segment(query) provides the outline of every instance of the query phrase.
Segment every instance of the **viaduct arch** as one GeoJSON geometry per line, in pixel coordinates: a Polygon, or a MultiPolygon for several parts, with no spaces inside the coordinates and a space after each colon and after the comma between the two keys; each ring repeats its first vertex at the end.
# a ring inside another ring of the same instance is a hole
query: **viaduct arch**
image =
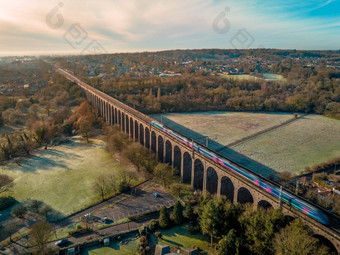
{"type": "MultiPolygon", "coordinates": [[[[170,135],[152,126],[150,117],[134,109],[96,89],[86,84],[62,69],[57,70],[64,75],[70,80],[77,83],[84,91],[87,98],[91,104],[97,108],[99,114],[107,123],[119,125],[122,131],[130,135],[131,139],[138,141],[144,146],[152,150],[161,162],[165,162],[175,167],[180,171],[181,179],[184,183],[190,183],[193,188],[221,196],[222,195],[234,203],[252,203],[254,207],[275,208],[279,207],[278,199],[252,183],[233,172],[228,171],[216,162],[193,150],[170,135]]],[[[332,228],[329,228],[305,214],[286,204],[282,204],[281,206],[285,214],[292,217],[298,217],[314,230],[315,235],[325,237],[334,247],[340,254],[340,234],[332,228]]]]}

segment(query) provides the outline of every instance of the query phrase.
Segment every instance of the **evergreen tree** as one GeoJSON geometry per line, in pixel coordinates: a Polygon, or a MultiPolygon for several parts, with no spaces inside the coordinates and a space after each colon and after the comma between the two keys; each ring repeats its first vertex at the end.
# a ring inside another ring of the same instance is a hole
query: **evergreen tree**
{"type": "Polygon", "coordinates": [[[216,236],[217,231],[217,227],[219,223],[217,219],[217,212],[216,207],[213,200],[209,200],[208,203],[206,203],[202,209],[202,212],[200,217],[200,221],[199,223],[203,234],[208,234],[210,235],[211,243],[212,248],[213,246],[213,238],[215,234],[216,236]]]}
{"type": "Polygon", "coordinates": [[[278,233],[276,235],[273,242],[273,247],[275,251],[275,254],[280,255],[300,254],[309,255],[315,254],[322,255],[330,254],[329,250],[326,246],[321,244],[317,238],[313,237],[313,231],[303,224],[300,219],[296,219],[278,233]]]}
{"type": "Polygon", "coordinates": [[[255,211],[249,206],[241,217],[241,222],[245,229],[246,245],[252,254],[256,254],[260,255],[265,254],[271,254],[272,249],[273,245],[273,240],[275,236],[283,226],[284,222],[284,216],[280,210],[269,210],[259,209],[255,211]]]}
{"type": "Polygon", "coordinates": [[[159,226],[162,228],[168,228],[170,225],[170,218],[166,207],[164,206],[163,206],[160,211],[159,222],[159,226]]]}
{"type": "Polygon", "coordinates": [[[180,225],[183,221],[183,209],[181,204],[180,201],[177,201],[174,206],[173,215],[173,219],[176,225],[180,225]]]}
{"type": "Polygon", "coordinates": [[[223,237],[224,238],[220,240],[219,244],[218,255],[226,255],[224,254],[232,255],[236,255],[240,254],[239,251],[240,242],[239,241],[236,235],[236,231],[233,229],[229,231],[228,235],[223,237]]]}
{"type": "Polygon", "coordinates": [[[193,208],[191,205],[191,203],[188,203],[188,204],[185,209],[184,213],[184,217],[188,220],[190,221],[194,221],[195,220],[195,216],[193,208]]]}

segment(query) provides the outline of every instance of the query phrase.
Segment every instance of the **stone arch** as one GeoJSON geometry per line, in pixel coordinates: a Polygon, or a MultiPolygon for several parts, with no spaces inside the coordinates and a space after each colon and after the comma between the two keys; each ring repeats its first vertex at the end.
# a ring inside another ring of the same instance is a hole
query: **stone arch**
{"type": "Polygon", "coordinates": [[[253,203],[254,201],[253,197],[251,193],[247,188],[242,187],[238,189],[237,200],[238,203],[242,204],[249,203],[253,203]]]}
{"type": "Polygon", "coordinates": [[[139,132],[139,126],[137,121],[135,119],[135,128],[134,126],[135,132],[135,140],[138,141],[139,141],[139,134],[138,136],[139,132]]]}
{"type": "Polygon", "coordinates": [[[118,125],[121,126],[121,113],[119,109],[118,112],[118,125]]]}
{"type": "Polygon", "coordinates": [[[143,146],[144,144],[144,127],[141,123],[140,125],[140,142],[143,146]]]}
{"type": "Polygon", "coordinates": [[[172,145],[170,141],[168,140],[167,139],[165,146],[166,147],[165,150],[165,162],[169,164],[170,166],[172,163],[172,145]]]}
{"type": "Polygon", "coordinates": [[[115,113],[114,108],[115,107],[111,106],[111,125],[114,125],[115,123],[115,113]]]}
{"type": "Polygon", "coordinates": [[[128,136],[129,132],[129,118],[127,114],[126,117],[126,122],[125,120],[126,130],[125,131],[128,136]]]}
{"type": "Polygon", "coordinates": [[[183,156],[183,175],[182,177],[183,183],[191,183],[192,167],[192,160],[191,155],[187,152],[185,152],[183,156]]]}
{"type": "Polygon", "coordinates": [[[114,124],[117,124],[118,123],[117,120],[118,115],[117,110],[117,108],[115,108],[114,113],[115,111],[114,120],[114,124]]]}
{"type": "Polygon", "coordinates": [[[196,159],[194,162],[194,189],[204,190],[203,189],[204,175],[204,168],[203,164],[200,159],[196,159]]]}
{"type": "Polygon", "coordinates": [[[338,254],[337,250],[334,244],[327,238],[321,235],[317,234],[313,234],[313,237],[317,238],[317,239],[329,249],[329,253],[330,255],[334,255],[338,254]]]}
{"type": "Polygon", "coordinates": [[[258,203],[257,207],[260,208],[260,207],[267,210],[267,209],[271,209],[273,208],[272,204],[265,200],[260,200],[258,203]]]}
{"type": "Polygon", "coordinates": [[[121,129],[123,132],[124,134],[125,132],[125,115],[123,111],[122,113],[122,122],[121,129]]]}
{"type": "Polygon", "coordinates": [[[218,193],[217,192],[218,181],[218,177],[216,172],[214,168],[208,166],[207,173],[206,189],[209,193],[214,194],[218,193]]]}
{"type": "Polygon", "coordinates": [[[233,203],[234,197],[234,187],[233,183],[230,178],[229,178],[225,176],[221,178],[221,192],[220,190],[221,195],[226,196],[227,199],[231,201],[231,203],[233,203]]]}
{"type": "Polygon", "coordinates": [[[154,131],[152,131],[151,134],[151,149],[155,154],[156,152],[156,142],[157,138],[156,140],[156,135],[154,131]]]}
{"type": "Polygon", "coordinates": [[[145,130],[145,147],[148,149],[150,149],[150,132],[148,127],[146,127],[145,130]]]}
{"type": "Polygon", "coordinates": [[[174,157],[173,161],[174,163],[174,167],[178,169],[179,171],[180,174],[181,172],[181,160],[182,162],[181,155],[181,151],[179,147],[178,146],[174,146],[174,157]]]}
{"type": "Polygon", "coordinates": [[[163,162],[164,154],[164,141],[162,137],[162,136],[159,135],[158,138],[158,157],[159,161],[163,162]]]}
{"type": "Polygon", "coordinates": [[[130,136],[132,140],[133,138],[133,133],[134,135],[133,128],[133,119],[134,118],[130,117],[130,136]]]}

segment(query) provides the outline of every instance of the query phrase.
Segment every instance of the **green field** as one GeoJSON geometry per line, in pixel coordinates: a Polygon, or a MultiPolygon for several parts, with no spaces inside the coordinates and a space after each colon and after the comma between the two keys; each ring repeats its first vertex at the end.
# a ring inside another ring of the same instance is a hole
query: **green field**
{"type": "Polygon", "coordinates": [[[228,75],[226,74],[220,75],[228,79],[237,80],[253,80],[263,79],[269,81],[286,81],[286,80],[282,75],[270,73],[263,73],[263,78],[262,78],[247,74],[242,74],[228,75]]]}
{"type": "Polygon", "coordinates": [[[161,230],[162,235],[162,239],[158,242],[159,244],[164,245],[177,246],[185,248],[190,248],[194,245],[195,245],[203,252],[200,254],[209,254],[210,251],[211,253],[211,249],[212,248],[208,247],[209,243],[209,239],[207,237],[200,234],[190,234],[187,229],[187,225],[180,225],[182,226],[177,226],[167,230],[161,230]]]}
{"type": "MultiPolygon", "coordinates": [[[[180,225],[167,230],[161,230],[162,234],[162,238],[159,242],[156,237],[152,235],[152,242],[155,244],[168,245],[173,246],[177,246],[186,248],[190,248],[194,245],[200,248],[202,252],[201,254],[208,254],[211,252],[211,248],[208,247],[208,238],[200,234],[189,234],[187,230],[187,225],[180,225]]],[[[130,243],[124,245],[120,245],[119,242],[115,242],[109,246],[105,247],[92,247],[84,250],[80,253],[83,255],[103,255],[107,254],[122,255],[130,255],[137,254],[139,239],[128,242],[130,243]]]]}
{"type": "Polygon", "coordinates": [[[131,255],[138,254],[138,247],[139,239],[133,241],[130,241],[128,244],[120,245],[118,241],[113,243],[109,246],[103,247],[92,247],[81,251],[81,255],[112,255],[110,254],[117,255],[131,255]]]}
{"type": "Polygon", "coordinates": [[[340,121],[322,116],[318,115],[309,115],[286,126],[260,136],[243,144],[233,147],[237,152],[244,154],[255,160],[263,163],[279,172],[284,171],[290,171],[298,174],[305,167],[331,159],[340,155],[340,121]]]}
{"type": "MultiPolygon", "coordinates": [[[[162,114],[164,123],[167,124],[166,120],[164,117],[196,132],[204,136],[208,136],[212,139],[215,140],[224,145],[229,144],[244,137],[248,136],[293,118],[293,114],[281,113],[262,113],[240,112],[199,112],[197,113],[178,113],[162,114]]],[[[153,115],[151,116],[160,121],[160,114],[153,115]]],[[[184,132],[183,130],[177,130],[184,132]]]]}
{"type": "Polygon", "coordinates": [[[15,180],[15,186],[14,191],[11,195],[20,201],[29,198],[41,200],[63,214],[66,215],[79,210],[91,204],[99,199],[97,195],[93,192],[93,184],[95,179],[102,174],[110,174],[120,169],[124,169],[127,165],[119,165],[111,155],[106,151],[104,142],[98,139],[91,139],[90,145],[78,138],[73,138],[72,142],[62,145],[35,152],[34,155],[21,159],[20,165],[14,162],[0,167],[0,173],[11,175],[15,180]]]}
{"type": "Polygon", "coordinates": [[[282,75],[270,73],[265,73],[264,72],[263,77],[265,80],[274,81],[286,81],[286,80],[282,75]]]}
{"type": "MultiPolygon", "coordinates": [[[[219,152],[223,155],[267,177],[276,172],[289,171],[298,173],[306,167],[318,163],[328,160],[340,155],[340,121],[322,116],[318,115],[309,115],[286,125],[266,133],[240,144],[219,152]]],[[[206,142],[204,136],[208,136],[218,143],[209,142],[209,147],[213,149],[217,149],[229,144],[240,139],[281,123],[289,119],[293,118],[293,114],[277,113],[211,112],[202,112],[198,113],[181,113],[163,114],[163,122],[170,127],[184,134],[189,137],[204,143],[206,142]]],[[[153,115],[154,118],[160,121],[162,115],[153,115]]]]}
{"type": "Polygon", "coordinates": [[[245,74],[234,75],[222,74],[224,75],[220,75],[227,79],[238,80],[253,80],[253,81],[258,79],[262,79],[251,75],[245,74]]]}

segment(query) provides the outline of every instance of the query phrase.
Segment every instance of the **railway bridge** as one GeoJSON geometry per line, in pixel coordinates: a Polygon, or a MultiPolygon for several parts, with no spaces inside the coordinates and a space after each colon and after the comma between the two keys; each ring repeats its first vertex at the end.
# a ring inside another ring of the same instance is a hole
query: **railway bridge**
{"type": "Polygon", "coordinates": [[[86,95],[88,101],[97,109],[99,114],[105,121],[111,125],[119,125],[121,130],[129,136],[132,140],[137,141],[148,149],[153,151],[161,162],[167,163],[177,168],[180,172],[181,180],[185,183],[189,183],[194,189],[213,194],[221,195],[225,196],[234,203],[252,203],[255,209],[261,206],[266,208],[270,207],[277,208],[281,206],[285,215],[296,218],[297,217],[301,218],[314,232],[316,237],[323,239],[336,249],[340,255],[340,233],[335,226],[326,226],[297,209],[285,203],[280,204],[277,198],[243,177],[233,172],[229,171],[216,162],[192,149],[192,148],[180,142],[171,135],[163,132],[152,125],[151,124],[152,118],[108,95],[86,84],[73,75],[62,69],[57,69],[57,71],[68,79],[78,84],[83,90],[86,95]]]}

